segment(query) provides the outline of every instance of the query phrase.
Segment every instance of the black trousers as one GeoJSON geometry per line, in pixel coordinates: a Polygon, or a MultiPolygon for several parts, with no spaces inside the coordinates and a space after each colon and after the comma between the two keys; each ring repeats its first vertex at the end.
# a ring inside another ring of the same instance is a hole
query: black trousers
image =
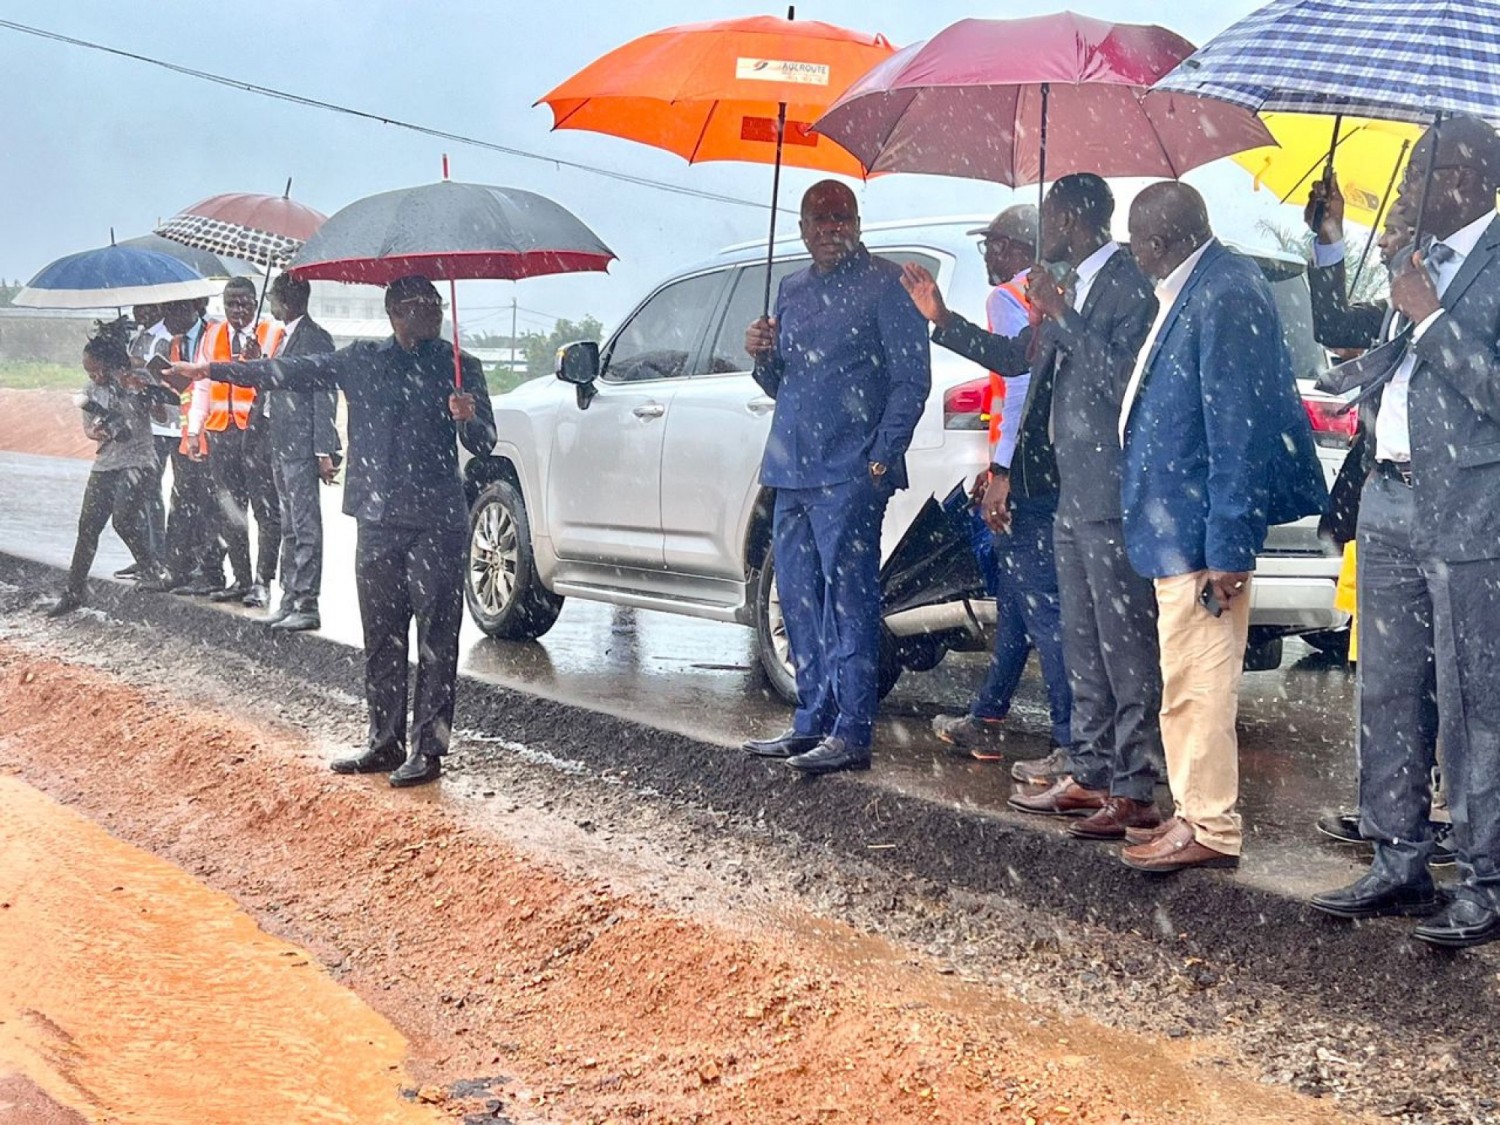
{"type": "Polygon", "coordinates": [[[446,754],[450,743],[462,613],[462,588],[468,536],[464,529],[393,527],[362,521],[357,529],[356,580],[366,656],[365,685],[369,713],[369,749],[407,748],[408,635],[413,617],[416,621],[418,657],[410,750],[430,755],[446,754]]]}
{"type": "Polygon", "coordinates": [[[281,519],[269,447],[268,426],[263,420],[255,420],[243,431],[231,423],[223,432],[211,434],[209,459],[216,502],[218,536],[225,546],[236,585],[247,586],[253,581],[268,585],[275,579],[281,540],[281,519]],[[257,527],[257,546],[255,566],[252,578],[248,515],[253,509],[257,527]]]}
{"type": "Polygon", "coordinates": [[[85,592],[88,575],[96,555],[101,534],[111,519],[117,533],[129,549],[143,578],[154,575],[159,569],[147,522],[147,511],[151,490],[158,485],[155,469],[143,467],[91,472],[85,490],[68,580],[69,591],[80,596],[85,592]]]}
{"type": "Polygon", "coordinates": [[[153,443],[157,457],[154,489],[148,501],[146,516],[152,538],[153,546],[159,558],[165,560],[166,544],[167,511],[163,488],[166,467],[179,443],[178,436],[154,435],[153,443]]]}
{"type": "Polygon", "coordinates": [[[317,458],[302,457],[275,460],[274,477],[280,507],[282,604],[300,611],[317,611],[320,591],[322,563],[321,481],[317,458]]]}
{"type": "Polygon", "coordinates": [[[174,449],[171,454],[173,476],[170,509],[166,526],[166,565],[175,581],[184,582],[194,575],[206,575],[222,580],[222,565],[217,540],[216,522],[213,517],[213,487],[208,463],[192,461],[186,454],[174,449]]]}

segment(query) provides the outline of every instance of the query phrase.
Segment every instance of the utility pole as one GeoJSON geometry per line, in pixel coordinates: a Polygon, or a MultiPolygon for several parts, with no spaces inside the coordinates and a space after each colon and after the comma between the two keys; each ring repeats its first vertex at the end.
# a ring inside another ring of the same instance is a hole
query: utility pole
{"type": "Polygon", "coordinates": [[[517,315],[518,311],[517,300],[513,296],[512,305],[512,326],[510,356],[510,369],[513,374],[517,366],[517,315]]]}

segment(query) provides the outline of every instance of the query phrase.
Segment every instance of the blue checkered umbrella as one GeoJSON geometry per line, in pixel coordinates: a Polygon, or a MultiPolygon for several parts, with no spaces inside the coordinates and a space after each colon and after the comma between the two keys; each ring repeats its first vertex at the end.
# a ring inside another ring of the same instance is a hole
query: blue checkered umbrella
{"type": "Polygon", "coordinates": [[[1213,97],[1259,112],[1274,111],[1351,115],[1428,124],[1438,115],[1464,114],[1500,122],[1500,3],[1493,0],[1275,0],[1209,41],[1158,82],[1153,89],[1213,97]]]}

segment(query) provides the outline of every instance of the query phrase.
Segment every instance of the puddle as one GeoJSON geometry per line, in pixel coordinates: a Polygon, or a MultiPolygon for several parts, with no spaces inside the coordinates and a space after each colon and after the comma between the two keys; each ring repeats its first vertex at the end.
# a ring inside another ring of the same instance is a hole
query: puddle
{"type": "Polygon", "coordinates": [[[305,951],[266,934],[227,897],[201,885],[184,871],[126,844],[14,778],[0,776],[0,978],[0,1075],[12,1073],[90,1122],[181,1125],[185,1122],[235,1121],[238,1125],[320,1125],[336,1123],[430,1125],[444,1117],[401,1098],[399,1089],[412,1084],[401,1068],[407,1045],[398,1031],[351,992],[335,983],[305,951]]]}

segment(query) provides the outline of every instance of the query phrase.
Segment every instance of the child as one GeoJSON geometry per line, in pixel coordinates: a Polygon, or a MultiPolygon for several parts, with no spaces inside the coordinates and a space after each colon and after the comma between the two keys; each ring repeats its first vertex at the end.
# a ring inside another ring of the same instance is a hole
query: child
{"type": "Polygon", "coordinates": [[[152,488],[158,488],[156,455],[151,435],[152,394],[142,377],[133,372],[128,346],[128,321],[123,318],[109,324],[99,323],[83,351],[83,366],[91,382],[79,398],[86,436],[99,443],[82,504],[67,587],[47,616],[55,618],[79,608],[84,602],[87,579],[103,529],[110,520],[136,560],[139,586],[152,591],[168,588],[167,575],[158,561],[148,516],[152,488]]]}

